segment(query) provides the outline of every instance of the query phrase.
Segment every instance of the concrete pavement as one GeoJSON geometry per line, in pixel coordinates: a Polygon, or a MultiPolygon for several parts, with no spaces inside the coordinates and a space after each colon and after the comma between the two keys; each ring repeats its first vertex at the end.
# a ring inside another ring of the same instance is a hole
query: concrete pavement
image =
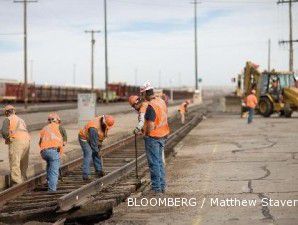
{"type": "MultiPolygon", "coordinates": [[[[240,119],[238,115],[214,114],[200,124],[176,147],[177,155],[168,164],[166,169],[167,173],[168,187],[167,192],[162,198],[170,199],[177,198],[186,198],[190,204],[181,206],[181,200],[177,207],[166,206],[163,204],[159,206],[128,206],[128,201],[122,204],[114,210],[114,216],[103,224],[171,224],[216,225],[226,224],[233,225],[246,225],[250,224],[259,225],[298,225],[298,122],[297,117],[290,119],[274,117],[268,118],[257,117],[252,125],[247,125],[245,119],[240,119]]],[[[145,195],[136,198],[136,203],[140,204],[143,197],[151,199],[145,195]]]]}

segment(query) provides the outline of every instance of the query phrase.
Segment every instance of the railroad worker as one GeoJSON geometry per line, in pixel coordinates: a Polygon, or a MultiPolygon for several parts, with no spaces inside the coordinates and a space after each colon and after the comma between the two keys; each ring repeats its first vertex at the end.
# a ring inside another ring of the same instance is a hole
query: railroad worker
{"type": "Polygon", "coordinates": [[[83,153],[83,180],[88,181],[90,180],[90,168],[91,158],[92,158],[96,173],[99,178],[103,177],[104,175],[102,168],[101,158],[99,154],[102,143],[107,136],[108,132],[114,124],[115,121],[113,117],[109,115],[101,115],[103,116],[98,116],[92,120],[87,123],[84,128],[80,130],[79,135],[79,142],[81,146],[83,153]]]}
{"type": "Polygon", "coordinates": [[[165,180],[165,171],[163,159],[162,155],[163,155],[165,143],[167,137],[170,131],[169,131],[167,111],[167,107],[164,101],[160,98],[154,96],[154,92],[152,87],[147,87],[145,91],[145,95],[146,99],[149,103],[145,115],[145,134],[144,138],[145,142],[145,148],[151,177],[152,193],[158,195],[165,192],[166,183],[165,180]]]}
{"type": "Polygon", "coordinates": [[[30,141],[30,137],[24,120],[17,116],[16,113],[15,107],[11,105],[7,105],[4,109],[5,120],[3,121],[2,130],[2,135],[5,140],[5,142],[8,146],[9,152],[10,172],[11,176],[11,184],[13,185],[22,183],[27,177],[26,173],[27,173],[29,157],[30,141]]]}
{"type": "Polygon", "coordinates": [[[188,106],[190,103],[190,101],[188,100],[186,100],[180,105],[178,110],[180,114],[181,122],[183,125],[185,122],[185,115],[188,111],[188,106]]]}
{"type": "Polygon", "coordinates": [[[148,105],[148,101],[141,99],[139,96],[133,95],[129,97],[129,103],[138,113],[138,121],[137,125],[134,129],[133,133],[135,134],[139,134],[142,132],[143,132],[144,123],[145,119],[144,120],[146,110],[148,105]]]}
{"type": "Polygon", "coordinates": [[[252,93],[248,95],[246,99],[246,104],[248,111],[248,124],[252,123],[253,120],[255,107],[257,106],[258,102],[256,95],[256,93],[255,89],[252,89],[251,92],[252,93]]]}
{"type": "Polygon", "coordinates": [[[57,190],[57,186],[59,174],[60,162],[60,158],[63,153],[63,148],[67,142],[67,135],[65,129],[61,126],[61,122],[60,118],[57,113],[50,113],[48,117],[48,124],[41,130],[39,144],[41,151],[40,153],[42,158],[45,160],[47,164],[46,168],[48,187],[48,191],[52,192],[57,190]]]}

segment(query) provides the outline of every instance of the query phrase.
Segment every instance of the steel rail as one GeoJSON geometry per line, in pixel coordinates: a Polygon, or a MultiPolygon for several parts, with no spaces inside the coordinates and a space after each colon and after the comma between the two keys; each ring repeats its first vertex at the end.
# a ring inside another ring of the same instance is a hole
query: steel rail
{"type": "MultiPolygon", "coordinates": [[[[136,159],[132,160],[132,161],[120,168],[103,177],[83,186],[82,187],[59,198],[57,202],[58,202],[59,211],[62,212],[67,211],[73,208],[78,207],[83,204],[87,202],[92,195],[100,191],[108,185],[115,183],[118,180],[122,178],[132,172],[135,168],[136,159]]],[[[166,146],[173,142],[177,137],[182,135],[186,133],[185,131],[190,129],[197,124],[202,120],[202,115],[197,114],[193,119],[170,135],[169,136],[167,141],[166,146]]],[[[137,158],[139,166],[145,165],[146,161],[146,154],[144,153],[137,158]]]]}
{"type": "MultiPolygon", "coordinates": [[[[34,190],[37,186],[43,184],[46,180],[46,172],[44,172],[40,174],[33,177],[22,183],[9,188],[1,192],[0,193],[0,207],[1,207],[7,202],[25,193],[25,192],[34,190]]],[[[111,153],[119,149],[125,145],[133,141],[135,135],[131,135],[129,136],[101,149],[100,154],[100,156],[103,156],[109,153],[111,153]]],[[[66,163],[60,168],[61,174],[62,176],[69,171],[81,165],[84,157],[80,157],[76,159],[66,163]]],[[[189,109],[190,111],[194,111],[198,107],[194,106],[189,109]]],[[[169,140],[175,135],[178,134],[175,132],[170,135],[169,140]]],[[[175,119],[170,117],[169,122],[175,119]]]]}

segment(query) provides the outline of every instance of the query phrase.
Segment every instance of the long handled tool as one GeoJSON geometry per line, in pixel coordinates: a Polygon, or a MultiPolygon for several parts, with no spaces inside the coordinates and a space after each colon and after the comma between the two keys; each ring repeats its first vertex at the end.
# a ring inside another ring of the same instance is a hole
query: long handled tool
{"type": "Polygon", "coordinates": [[[136,179],[138,180],[139,179],[138,174],[138,155],[137,140],[137,134],[135,134],[135,169],[136,179]]]}

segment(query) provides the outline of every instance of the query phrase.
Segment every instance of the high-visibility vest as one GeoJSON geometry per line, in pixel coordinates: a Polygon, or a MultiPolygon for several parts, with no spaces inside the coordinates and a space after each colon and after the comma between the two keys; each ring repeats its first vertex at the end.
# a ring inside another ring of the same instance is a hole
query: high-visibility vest
{"type": "Polygon", "coordinates": [[[156,115],[154,123],[155,127],[154,128],[149,134],[150,137],[154,137],[161,138],[167,136],[169,133],[170,132],[168,124],[167,107],[164,101],[160,98],[153,98],[149,103],[153,108],[155,112],[156,115]]]}
{"type": "Polygon", "coordinates": [[[40,133],[40,140],[41,138],[40,146],[41,150],[47,149],[50,148],[57,148],[62,154],[63,142],[63,138],[59,128],[59,124],[55,123],[50,123],[43,128],[40,133]]]}
{"type": "Polygon", "coordinates": [[[30,140],[30,137],[25,123],[23,119],[20,118],[15,114],[8,117],[10,123],[9,124],[9,138],[11,139],[22,140],[26,140],[24,141],[30,140]]]}
{"type": "Polygon", "coordinates": [[[148,101],[144,101],[143,103],[142,101],[142,104],[140,108],[139,113],[146,113],[146,112],[148,105],[148,101]]]}
{"type": "Polygon", "coordinates": [[[89,129],[91,128],[95,128],[97,130],[99,138],[99,141],[103,141],[107,136],[108,129],[107,129],[103,132],[101,128],[101,120],[102,116],[99,116],[88,122],[84,128],[80,130],[79,135],[79,137],[83,140],[88,140],[89,142],[89,129]]]}
{"type": "Polygon", "coordinates": [[[180,114],[181,113],[185,113],[186,111],[186,104],[184,101],[179,107],[180,114]]]}

